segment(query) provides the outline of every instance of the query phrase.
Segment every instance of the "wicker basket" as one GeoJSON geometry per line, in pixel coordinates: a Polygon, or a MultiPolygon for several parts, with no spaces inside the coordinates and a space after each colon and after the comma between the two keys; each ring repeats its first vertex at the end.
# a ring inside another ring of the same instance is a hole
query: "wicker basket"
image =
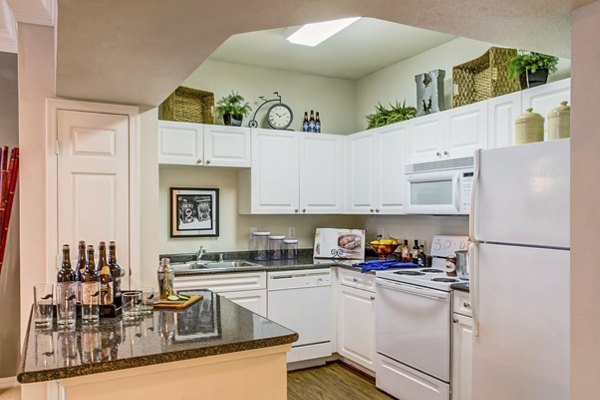
{"type": "Polygon", "coordinates": [[[457,107],[481,101],[520,90],[520,84],[518,79],[513,79],[509,78],[507,68],[509,60],[517,55],[517,49],[491,47],[486,53],[479,57],[466,63],[453,67],[453,95],[452,97],[453,107],[457,107]]]}
{"type": "Polygon", "coordinates": [[[165,120],[212,124],[214,123],[214,93],[180,86],[159,106],[159,119],[165,120]]]}

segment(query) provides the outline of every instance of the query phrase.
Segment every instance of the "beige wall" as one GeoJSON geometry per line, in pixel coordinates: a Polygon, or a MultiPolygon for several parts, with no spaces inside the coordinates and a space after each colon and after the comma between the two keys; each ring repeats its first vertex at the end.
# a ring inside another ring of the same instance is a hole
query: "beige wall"
{"type": "MultiPolygon", "coordinates": [[[[415,75],[437,69],[446,70],[444,86],[446,108],[451,108],[452,72],[453,66],[461,64],[482,55],[492,44],[464,38],[459,38],[429,50],[409,59],[379,70],[356,81],[356,123],[359,130],[365,129],[367,125],[365,116],[374,112],[376,104],[380,102],[384,105],[398,101],[402,103],[405,99],[407,105],[416,105],[416,90],[415,75]]],[[[554,74],[550,75],[549,81],[564,79],[570,76],[570,64],[568,60],[561,59],[559,63],[559,70],[554,74]]]]}
{"type": "Polygon", "coordinates": [[[597,172],[600,162],[599,154],[600,146],[600,114],[597,107],[600,102],[600,80],[597,75],[600,70],[600,48],[596,39],[600,34],[600,1],[576,10],[572,16],[572,55],[573,65],[572,88],[571,169],[571,358],[572,362],[571,373],[572,384],[571,399],[578,400],[597,398],[600,391],[600,300],[597,235],[600,224],[600,184],[597,172]]]}
{"type": "MultiPolygon", "coordinates": [[[[182,85],[210,91],[215,93],[215,103],[233,90],[239,92],[252,105],[252,112],[249,117],[244,119],[244,127],[249,122],[254,112],[261,103],[258,96],[263,96],[268,99],[273,98],[273,92],[278,91],[282,97],[282,101],[292,107],[294,118],[291,128],[297,131],[302,131],[303,112],[313,109],[320,112],[323,132],[339,134],[346,134],[356,131],[354,106],[355,88],[354,82],[350,80],[330,78],[314,75],[276,69],[264,68],[211,60],[206,60],[198,69],[184,81],[182,85]]],[[[263,121],[268,105],[260,110],[257,119],[262,127],[269,127],[263,121]]],[[[223,123],[219,119],[216,123],[223,123]]]]}

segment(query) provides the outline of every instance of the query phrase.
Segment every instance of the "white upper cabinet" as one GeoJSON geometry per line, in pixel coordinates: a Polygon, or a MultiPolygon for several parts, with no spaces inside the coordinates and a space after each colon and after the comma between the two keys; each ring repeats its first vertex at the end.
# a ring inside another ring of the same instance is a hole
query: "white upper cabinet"
{"type": "Polygon", "coordinates": [[[444,147],[442,150],[442,156],[448,158],[471,157],[477,149],[483,148],[487,148],[487,102],[484,101],[451,110],[448,114],[448,130],[445,139],[444,147]]]}
{"type": "Polygon", "coordinates": [[[303,133],[299,135],[300,141],[300,158],[299,162],[300,182],[300,213],[343,213],[343,136],[326,134],[303,133]]]}
{"type": "Polygon", "coordinates": [[[522,96],[521,92],[516,92],[510,94],[490,99],[488,102],[488,148],[495,148],[515,145],[514,135],[515,137],[515,120],[522,112],[522,96]]]}
{"type": "Polygon", "coordinates": [[[533,108],[533,111],[542,115],[545,120],[545,126],[544,137],[547,141],[548,123],[547,118],[550,111],[559,106],[562,101],[570,101],[570,78],[550,83],[522,91],[522,103],[523,111],[528,108],[533,108]]]}
{"type": "Polygon", "coordinates": [[[409,147],[408,155],[409,159],[409,163],[416,163],[440,160],[442,157],[442,153],[444,145],[444,138],[447,127],[447,113],[442,112],[416,118],[410,121],[409,147]]]}
{"type": "Polygon", "coordinates": [[[346,212],[350,213],[367,214],[375,212],[376,202],[376,174],[375,170],[376,166],[375,154],[376,150],[376,137],[372,132],[367,131],[347,136],[345,168],[344,169],[345,173],[344,178],[347,183],[346,197],[347,201],[346,212]]]}
{"type": "Polygon", "coordinates": [[[159,143],[159,164],[173,164],[230,167],[249,167],[251,162],[250,133],[249,128],[199,124],[161,120],[158,125],[159,143]]]}
{"type": "Polygon", "coordinates": [[[408,128],[407,124],[397,124],[395,125],[377,129],[376,134],[377,135],[376,178],[377,185],[376,190],[376,195],[377,203],[376,212],[383,214],[400,214],[404,213],[404,209],[406,180],[404,172],[405,148],[405,139],[408,132],[408,128]]]}

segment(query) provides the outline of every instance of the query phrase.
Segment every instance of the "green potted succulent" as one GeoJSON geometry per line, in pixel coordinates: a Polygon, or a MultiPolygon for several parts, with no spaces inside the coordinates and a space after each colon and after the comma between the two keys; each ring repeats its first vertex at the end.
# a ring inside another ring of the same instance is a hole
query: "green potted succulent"
{"type": "Polygon", "coordinates": [[[406,106],[405,101],[401,105],[398,101],[393,106],[391,103],[389,109],[383,106],[379,103],[377,104],[375,113],[366,116],[368,124],[367,130],[369,129],[380,127],[402,121],[414,118],[417,111],[415,107],[410,106],[406,106]]]}
{"type": "Polygon", "coordinates": [[[241,126],[243,117],[248,115],[251,110],[250,104],[237,92],[232,91],[231,94],[224,97],[219,100],[216,105],[216,110],[219,116],[223,118],[224,125],[241,126]]]}
{"type": "Polygon", "coordinates": [[[527,88],[546,84],[549,72],[556,72],[557,68],[558,58],[554,56],[528,51],[520,50],[517,55],[508,62],[508,73],[510,78],[514,79],[518,77],[520,79],[522,88],[527,88]]]}

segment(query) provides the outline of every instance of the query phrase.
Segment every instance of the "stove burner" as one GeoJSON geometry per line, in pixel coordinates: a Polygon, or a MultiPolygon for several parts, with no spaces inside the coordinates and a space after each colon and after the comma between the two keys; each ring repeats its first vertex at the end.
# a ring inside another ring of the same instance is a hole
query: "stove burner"
{"type": "Polygon", "coordinates": [[[445,272],[442,270],[433,268],[430,268],[426,269],[422,269],[421,272],[436,273],[440,273],[445,272]]]}
{"type": "Polygon", "coordinates": [[[393,273],[396,274],[401,275],[405,275],[416,276],[425,275],[424,273],[416,271],[397,271],[393,273]]]}
{"type": "Polygon", "coordinates": [[[458,279],[448,278],[434,278],[430,280],[436,282],[450,282],[448,283],[455,282],[459,282],[459,280],[458,279]]]}

